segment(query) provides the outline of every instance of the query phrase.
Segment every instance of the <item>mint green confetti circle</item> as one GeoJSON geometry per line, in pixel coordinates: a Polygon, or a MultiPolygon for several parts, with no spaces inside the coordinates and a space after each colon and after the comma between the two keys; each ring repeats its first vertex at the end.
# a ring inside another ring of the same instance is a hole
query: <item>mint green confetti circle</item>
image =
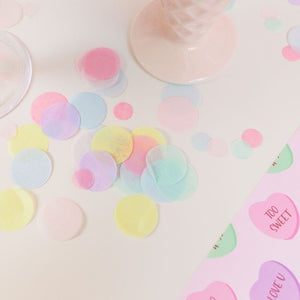
{"type": "Polygon", "coordinates": [[[283,27],[283,24],[281,20],[277,18],[268,18],[270,19],[266,19],[264,25],[265,23],[265,26],[269,31],[276,32],[280,31],[283,27]]]}
{"type": "Polygon", "coordinates": [[[238,158],[239,159],[247,159],[252,156],[253,150],[249,144],[243,140],[242,139],[238,139],[234,141],[233,141],[231,145],[231,151],[234,157],[238,158]]]}

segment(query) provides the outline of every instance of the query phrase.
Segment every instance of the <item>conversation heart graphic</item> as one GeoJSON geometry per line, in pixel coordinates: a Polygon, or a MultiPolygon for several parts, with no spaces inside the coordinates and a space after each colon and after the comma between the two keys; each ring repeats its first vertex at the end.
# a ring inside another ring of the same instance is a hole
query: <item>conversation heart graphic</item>
{"type": "Polygon", "coordinates": [[[278,239],[288,240],[293,238],[296,234],[298,230],[299,226],[299,214],[297,209],[294,203],[291,198],[284,194],[280,193],[275,193],[270,196],[264,201],[253,204],[249,209],[249,214],[251,219],[254,224],[260,231],[269,236],[278,239]]]}
{"type": "Polygon", "coordinates": [[[286,145],[284,149],[281,152],[278,157],[273,163],[270,168],[269,167],[268,173],[278,173],[288,169],[293,163],[293,153],[289,145],[286,145]]]}
{"type": "Polygon", "coordinates": [[[196,292],[188,296],[186,300],[237,300],[237,298],[234,292],[230,286],[225,283],[221,282],[214,282],[211,284],[203,291],[196,292]]]}
{"type": "Polygon", "coordinates": [[[300,300],[300,288],[298,280],[290,270],[282,264],[276,261],[268,261],[263,264],[260,269],[258,281],[253,285],[250,291],[250,300],[300,300]]]}
{"type": "Polygon", "coordinates": [[[237,244],[236,232],[232,224],[230,224],[227,229],[222,235],[218,241],[213,247],[211,251],[209,253],[207,257],[210,258],[216,258],[224,256],[232,252],[235,248],[237,244]]]}

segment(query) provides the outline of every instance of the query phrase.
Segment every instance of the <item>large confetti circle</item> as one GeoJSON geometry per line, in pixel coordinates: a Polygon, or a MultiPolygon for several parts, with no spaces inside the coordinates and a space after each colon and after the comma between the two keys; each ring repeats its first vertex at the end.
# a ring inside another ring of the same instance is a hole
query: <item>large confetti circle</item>
{"type": "Polygon", "coordinates": [[[48,108],[43,114],[41,120],[41,126],[45,134],[50,137],[56,139],[60,140],[64,140],[69,138],[76,134],[79,129],[81,120],[79,113],[76,108],[72,105],[68,103],[57,103],[48,108]]]}
{"type": "Polygon", "coordinates": [[[115,160],[117,164],[124,162],[131,155],[133,148],[133,142],[131,134],[125,129],[121,127],[117,126],[108,126],[99,130],[95,135],[92,141],[92,150],[98,150],[105,151],[111,154],[115,160]]]}
{"type": "Polygon", "coordinates": [[[184,132],[190,130],[196,126],[198,121],[198,111],[195,105],[185,98],[179,97],[172,97],[174,98],[169,98],[164,101],[162,101],[159,107],[158,112],[158,120],[161,125],[166,128],[172,131],[177,132],[184,132]]]}
{"type": "Polygon", "coordinates": [[[38,124],[40,125],[42,115],[48,108],[55,104],[60,103],[67,103],[68,101],[66,97],[59,93],[55,92],[47,92],[38,96],[33,102],[31,106],[31,116],[34,121],[38,124]]]}
{"type": "Polygon", "coordinates": [[[83,56],[80,62],[80,67],[89,79],[97,81],[103,81],[108,80],[118,75],[120,71],[120,66],[121,64],[119,56],[116,52],[111,49],[107,48],[96,48],[91,50],[83,56]]]}
{"type": "Polygon", "coordinates": [[[134,136],[133,139],[133,150],[129,158],[124,162],[124,166],[130,171],[135,174],[139,176],[141,176],[142,173],[146,166],[146,156],[149,151],[153,148],[158,145],[157,141],[149,137],[145,136],[134,136]]]}
{"type": "Polygon", "coordinates": [[[115,209],[114,217],[116,225],[121,232],[127,236],[138,238],[143,238],[149,235],[153,232],[157,225],[158,221],[158,210],[156,204],[151,199],[144,195],[138,195],[126,196],[119,201],[115,209]]]}
{"type": "Polygon", "coordinates": [[[96,94],[86,92],[82,92],[77,95],[70,100],[71,104],[75,106],[78,111],[80,115],[81,121],[81,128],[86,129],[91,129],[96,128],[101,125],[105,118],[107,113],[107,109],[106,104],[102,98],[96,94]]]}
{"type": "Polygon", "coordinates": [[[29,189],[33,189],[38,188],[45,184],[51,176],[52,170],[52,164],[51,160],[47,154],[41,150],[29,148],[21,151],[14,158],[11,165],[11,176],[13,181],[19,186],[23,188],[29,189]]]}
{"type": "Polygon", "coordinates": [[[44,151],[48,151],[49,141],[48,137],[44,134],[39,126],[35,124],[26,124],[17,128],[17,134],[9,141],[8,145],[10,154],[15,155],[19,152],[25,149],[30,148],[36,148],[44,151]]]}
{"type": "Polygon", "coordinates": [[[26,191],[22,189],[18,188],[10,188],[0,192],[0,229],[6,231],[13,231],[18,230],[26,226],[30,222],[34,215],[35,211],[35,205],[34,200],[30,194],[26,191]]]}
{"type": "Polygon", "coordinates": [[[94,180],[93,185],[88,189],[91,191],[97,191],[104,190],[112,186],[116,179],[118,169],[115,161],[109,153],[102,151],[91,151],[84,155],[81,159],[79,165],[80,165],[80,169],[84,169],[89,171],[93,174],[94,180]]]}
{"type": "Polygon", "coordinates": [[[74,202],[68,199],[59,198],[51,201],[42,207],[38,216],[37,224],[40,231],[43,235],[49,238],[60,241],[70,240],[71,239],[78,235],[83,226],[84,222],[84,216],[82,211],[80,207],[74,202]]]}
{"type": "Polygon", "coordinates": [[[198,182],[198,177],[195,171],[188,165],[188,170],[183,178],[175,184],[167,186],[162,186],[158,184],[151,174],[148,169],[145,169],[142,175],[141,180],[141,185],[144,193],[152,199],[158,202],[168,203],[180,200],[184,200],[189,198],[193,195],[197,188],[198,182]]]}
{"type": "Polygon", "coordinates": [[[151,175],[160,186],[168,186],[173,185],[180,181],[186,175],[187,169],[187,162],[185,156],[181,150],[174,146],[170,145],[158,145],[150,150],[147,154],[146,161],[147,167],[151,175]]]}
{"type": "Polygon", "coordinates": [[[12,0],[1,0],[0,3],[0,29],[2,29],[10,27],[16,24],[22,19],[23,15],[23,13],[22,6],[17,3],[16,1],[12,0]]]}

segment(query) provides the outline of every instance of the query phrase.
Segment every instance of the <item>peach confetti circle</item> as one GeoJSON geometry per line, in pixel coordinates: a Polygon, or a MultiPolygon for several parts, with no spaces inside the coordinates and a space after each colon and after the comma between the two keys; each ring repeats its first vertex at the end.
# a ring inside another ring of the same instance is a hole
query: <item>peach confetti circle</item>
{"type": "Polygon", "coordinates": [[[16,1],[12,0],[1,0],[0,3],[0,29],[2,29],[14,26],[16,24],[22,19],[23,15],[23,10],[22,8],[16,1]]]}
{"type": "Polygon", "coordinates": [[[84,221],[84,216],[80,207],[74,202],[68,199],[60,198],[59,199],[55,199],[47,203],[41,210],[38,216],[37,224],[40,231],[45,236],[55,240],[62,241],[69,240],[75,237],[80,231],[83,225],[84,221]]]}
{"type": "Polygon", "coordinates": [[[198,111],[195,105],[189,100],[185,98],[179,97],[173,97],[161,102],[158,111],[158,120],[161,125],[170,130],[176,132],[184,132],[189,130],[195,127],[197,123],[198,119],[198,111]]]}

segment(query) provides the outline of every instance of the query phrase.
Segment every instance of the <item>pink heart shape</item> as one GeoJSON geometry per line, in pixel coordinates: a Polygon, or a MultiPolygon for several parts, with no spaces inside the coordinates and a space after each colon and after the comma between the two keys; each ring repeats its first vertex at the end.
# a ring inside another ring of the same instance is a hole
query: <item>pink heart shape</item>
{"type": "Polygon", "coordinates": [[[251,219],[254,224],[260,231],[269,236],[277,239],[281,239],[285,240],[292,239],[296,234],[298,230],[299,226],[299,214],[297,209],[293,201],[287,195],[280,193],[274,193],[266,199],[266,201],[256,203],[251,206],[249,210],[249,214],[251,219]]]}
{"type": "Polygon", "coordinates": [[[234,292],[231,288],[230,286],[225,283],[221,282],[214,282],[208,286],[207,287],[204,291],[197,292],[192,294],[188,296],[187,300],[237,300],[237,298],[234,292]]]}
{"type": "Polygon", "coordinates": [[[250,300],[300,300],[300,287],[297,279],[289,269],[280,263],[275,261],[268,261],[263,264],[260,269],[259,274],[259,278],[257,282],[253,285],[250,291],[250,300]]]}

